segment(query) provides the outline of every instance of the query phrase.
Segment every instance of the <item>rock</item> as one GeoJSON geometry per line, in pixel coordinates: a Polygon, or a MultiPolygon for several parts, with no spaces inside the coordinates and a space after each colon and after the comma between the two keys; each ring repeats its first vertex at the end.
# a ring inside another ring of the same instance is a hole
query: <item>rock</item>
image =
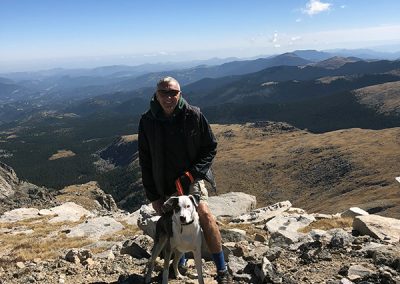
{"type": "Polygon", "coordinates": [[[338,228],[340,229],[332,229],[328,231],[332,236],[328,246],[330,248],[336,249],[345,248],[351,246],[352,243],[354,239],[354,237],[342,229],[338,228]]]}
{"type": "Polygon", "coordinates": [[[115,258],[115,256],[112,250],[106,250],[106,251],[99,253],[98,253],[93,256],[97,259],[101,259],[114,260],[115,258]]]}
{"type": "Polygon", "coordinates": [[[16,222],[29,219],[38,218],[39,216],[39,210],[35,208],[18,208],[20,209],[15,209],[4,213],[0,218],[0,222],[16,222]]]}
{"type": "Polygon", "coordinates": [[[279,202],[275,204],[265,207],[254,210],[249,213],[243,214],[242,214],[232,219],[231,223],[242,223],[259,224],[264,223],[274,217],[289,209],[292,205],[291,205],[290,201],[286,201],[282,202],[279,202]]]}
{"type": "Polygon", "coordinates": [[[260,281],[260,283],[265,283],[263,282],[270,283],[282,283],[282,277],[280,277],[272,263],[265,257],[264,257],[261,264],[261,268],[257,267],[259,269],[256,269],[255,274],[259,277],[260,281]]]}
{"type": "Polygon", "coordinates": [[[65,222],[75,222],[79,221],[82,217],[86,216],[88,217],[92,216],[91,212],[87,210],[81,206],[76,204],[72,202],[68,202],[58,206],[54,207],[49,209],[49,210],[57,215],[58,216],[53,218],[48,222],[52,223],[65,222]]]}
{"type": "Polygon", "coordinates": [[[254,240],[262,243],[265,243],[267,240],[266,236],[262,235],[258,233],[256,233],[254,237],[254,240]]]}
{"type": "Polygon", "coordinates": [[[235,255],[231,255],[228,257],[229,267],[233,274],[242,274],[245,268],[248,264],[248,262],[243,259],[244,258],[233,256],[235,255]]]}
{"type": "Polygon", "coordinates": [[[342,284],[353,284],[355,283],[351,281],[346,278],[342,278],[339,283],[342,284]]]}
{"type": "Polygon", "coordinates": [[[139,259],[144,258],[148,258],[151,256],[151,252],[153,245],[153,240],[151,237],[144,235],[137,235],[139,236],[135,236],[132,240],[129,240],[125,241],[120,251],[121,254],[127,254],[135,258],[139,259]]]}
{"type": "Polygon", "coordinates": [[[394,243],[399,242],[400,238],[400,220],[392,218],[384,217],[377,215],[367,215],[365,216],[358,216],[354,218],[353,225],[353,229],[363,235],[368,235],[372,237],[376,238],[389,243],[394,243]]]}
{"type": "Polygon", "coordinates": [[[24,263],[22,262],[17,262],[16,264],[17,268],[22,269],[26,267],[24,263]]]}
{"type": "Polygon", "coordinates": [[[373,249],[368,250],[368,255],[373,258],[374,264],[375,264],[380,266],[385,265],[390,267],[399,272],[400,272],[400,249],[397,247],[391,247],[386,246],[382,247],[378,247],[373,249]]]}
{"type": "Polygon", "coordinates": [[[9,197],[13,195],[16,189],[16,188],[20,182],[15,172],[12,168],[5,164],[1,162],[0,163],[0,200],[2,200],[9,197]]]}
{"type": "Polygon", "coordinates": [[[155,236],[156,224],[160,216],[156,215],[156,213],[153,208],[149,205],[142,205],[140,209],[139,210],[139,215],[137,223],[138,227],[147,235],[154,239],[155,236]]]}
{"type": "Polygon", "coordinates": [[[89,250],[85,250],[71,249],[72,250],[68,251],[64,259],[75,264],[84,263],[87,259],[92,258],[92,254],[89,250]]]}
{"type": "Polygon", "coordinates": [[[130,225],[138,226],[138,221],[140,213],[140,210],[136,210],[136,211],[122,218],[121,217],[121,221],[123,221],[130,225]]]}
{"type": "Polygon", "coordinates": [[[328,219],[332,219],[333,217],[333,215],[329,214],[315,213],[311,214],[314,216],[316,220],[328,219]]]}
{"type": "Polygon", "coordinates": [[[246,213],[252,210],[256,207],[256,197],[252,195],[247,194],[240,192],[232,192],[224,194],[217,196],[213,196],[209,197],[208,202],[209,207],[214,216],[217,217],[221,216],[226,217],[235,217],[241,214],[246,213]]]}
{"type": "Polygon", "coordinates": [[[246,250],[244,254],[244,258],[249,261],[258,261],[263,258],[263,257],[267,252],[269,249],[269,247],[265,244],[259,242],[255,242],[251,245],[250,243],[246,249],[245,247],[246,250]]]}
{"type": "Polygon", "coordinates": [[[96,264],[96,262],[91,258],[87,258],[86,260],[82,261],[82,265],[86,266],[88,269],[93,268],[96,264]]]}
{"type": "Polygon", "coordinates": [[[264,254],[265,258],[266,256],[270,262],[274,261],[280,257],[283,251],[283,249],[279,247],[269,247],[269,248],[264,254]]]}
{"type": "Polygon", "coordinates": [[[348,278],[353,281],[354,280],[365,278],[369,277],[370,275],[374,274],[374,271],[364,266],[360,265],[353,265],[349,267],[348,274],[348,278]]]}
{"type": "Polygon", "coordinates": [[[238,229],[220,229],[220,231],[223,242],[237,242],[241,241],[246,240],[246,231],[238,229]]]}
{"type": "Polygon", "coordinates": [[[305,227],[316,219],[311,215],[306,214],[302,215],[296,214],[290,215],[281,215],[277,216],[271,220],[266,223],[265,228],[271,235],[270,242],[276,245],[285,246],[298,242],[306,236],[306,234],[298,232],[299,229],[305,227]]]}
{"type": "Polygon", "coordinates": [[[97,240],[106,235],[110,235],[123,229],[124,226],[111,217],[105,216],[99,217],[92,218],[88,220],[84,223],[80,224],[75,227],[71,228],[70,232],[66,235],[69,237],[85,237],[97,240]]]}
{"type": "Polygon", "coordinates": [[[271,220],[266,223],[265,228],[268,232],[273,233],[279,231],[291,231],[296,232],[300,229],[307,226],[308,225],[314,221],[315,221],[315,218],[311,215],[305,214],[301,215],[297,214],[291,214],[289,215],[281,215],[277,216],[271,220]]]}
{"type": "Polygon", "coordinates": [[[357,216],[362,216],[369,215],[369,213],[362,209],[357,207],[352,207],[350,208],[342,213],[341,212],[341,217],[346,218],[355,218],[357,216]]]}

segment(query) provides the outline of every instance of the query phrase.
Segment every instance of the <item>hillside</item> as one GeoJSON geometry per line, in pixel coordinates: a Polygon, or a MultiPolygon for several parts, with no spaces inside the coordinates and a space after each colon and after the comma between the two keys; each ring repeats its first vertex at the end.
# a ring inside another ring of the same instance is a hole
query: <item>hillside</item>
{"type": "Polygon", "coordinates": [[[311,212],[317,211],[330,213],[352,206],[358,206],[370,212],[378,212],[383,215],[400,217],[400,196],[399,191],[400,185],[394,178],[399,175],[398,168],[400,157],[398,153],[400,146],[400,128],[395,128],[380,130],[354,129],[341,130],[320,134],[313,134],[303,130],[298,130],[284,124],[257,123],[242,125],[214,125],[213,128],[219,141],[218,152],[214,166],[220,193],[237,190],[256,195],[260,206],[287,199],[291,200],[295,206],[299,206],[311,212]]]}
{"type": "MultiPolygon", "coordinates": [[[[400,203],[399,184],[395,179],[398,175],[400,139],[400,127],[381,130],[355,129],[340,130],[321,134],[314,134],[294,127],[285,123],[265,122],[222,125],[211,125],[218,141],[218,151],[214,166],[219,194],[234,191],[240,191],[257,196],[258,206],[262,206],[283,200],[291,200],[294,205],[312,212],[332,213],[355,205],[370,212],[393,217],[400,217],[400,203]]],[[[122,148],[120,139],[106,149],[104,153],[117,152],[121,149],[131,149],[131,154],[125,152],[127,159],[136,157],[132,146],[136,147],[136,141],[131,140],[122,148]]],[[[134,199],[123,208],[135,208],[134,199]]],[[[140,186],[135,182],[134,190],[141,192],[140,186]]],[[[137,161],[130,166],[137,168],[137,161]]],[[[126,171],[127,176],[133,175],[126,171]]],[[[123,189],[116,189],[118,193],[123,189]]],[[[117,194],[110,191],[113,196],[117,194]]]]}

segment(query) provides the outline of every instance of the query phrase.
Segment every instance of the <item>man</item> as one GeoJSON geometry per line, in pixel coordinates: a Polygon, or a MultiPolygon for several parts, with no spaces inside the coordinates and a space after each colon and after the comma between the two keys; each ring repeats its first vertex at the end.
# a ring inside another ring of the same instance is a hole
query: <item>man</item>
{"type": "Polygon", "coordinates": [[[165,200],[171,195],[192,194],[199,199],[198,212],[200,224],[203,230],[204,236],[217,268],[217,283],[233,283],[226,266],[222,249],[220,232],[215,220],[207,205],[208,193],[203,181],[205,180],[215,187],[214,179],[211,170],[211,164],[216,154],[217,142],[206,119],[197,107],[189,105],[182,96],[179,83],[173,77],[165,77],[158,82],[156,92],[150,102],[150,108],[141,118],[139,125],[139,159],[142,172],[142,180],[147,197],[151,202],[154,209],[160,215],[165,200]]]}

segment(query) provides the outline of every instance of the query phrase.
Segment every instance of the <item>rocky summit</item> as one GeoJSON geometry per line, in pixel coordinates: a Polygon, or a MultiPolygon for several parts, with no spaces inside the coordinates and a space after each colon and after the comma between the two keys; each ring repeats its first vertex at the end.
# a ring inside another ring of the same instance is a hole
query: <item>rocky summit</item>
{"type": "MultiPolygon", "coordinates": [[[[240,192],[233,192],[211,197],[209,201],[211,209],[225,205],[227,210],[214,210],[222,233],[225,258],[236,283],[324,283],[328,284],[351,283],[400,283],[400,240],[399,220],[370,214],[359,208],[353,208],[334,214],[307,213],[304,209],[293,207],[290,201],[284,201],[257,209],[256,197],[240,192]]],[[[152,249],[155,226],[158,217],[149,205],[143,205],[137,212],[131,213],[106,206],[89,206],[86,198],[84,203],[80,197],[73,203],[71,195],[64,203],[44,208],[18,208],[5,212],[0,217],[0,283],[143,283],[144,270],[152,249]]],[[[203,266],[206,283],[215,283],[215,268],[205,245],[203,251],[203,266]]],[[[170,279],[170,283],[197,283],[194,262],[188,255],[189,260],[184,270],[185,280],[170,279]]],[[[162,268],[162,260],[158,259],[151,283],[158,283],[162,268]]],[[[79,188],[93,188],[94,184],[86,184],[79,188]]],[[[70,188],[62,194],[75,191],[70,188]]]]}

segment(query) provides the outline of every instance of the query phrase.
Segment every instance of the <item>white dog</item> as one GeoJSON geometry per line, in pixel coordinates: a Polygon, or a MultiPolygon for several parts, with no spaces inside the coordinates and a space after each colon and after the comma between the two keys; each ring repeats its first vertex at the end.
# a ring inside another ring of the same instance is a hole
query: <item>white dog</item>
{"type": "Polygon", "coordinates": [[[201,230],[199,222],[199,218],[196,209],[198,204],[193,196],[188,196],[170,197],[163,205],[163,214],[157,222],[155,239],[151,257],[148,263],[145,279],[145,283],[150,283],[155,261],[160,252],[164,249],[164,264],[162,278],[162,284],[168,283],[169,271],[169,264],[172,253],[174,253],[173,268],[177,279],[182,279],[183,277],[178,270],[178,263],[183,253],[191,251],[193,252],[198,278],[200,284],[204,283],[202,272],[201,245],[202,239],[201,230]]]}

